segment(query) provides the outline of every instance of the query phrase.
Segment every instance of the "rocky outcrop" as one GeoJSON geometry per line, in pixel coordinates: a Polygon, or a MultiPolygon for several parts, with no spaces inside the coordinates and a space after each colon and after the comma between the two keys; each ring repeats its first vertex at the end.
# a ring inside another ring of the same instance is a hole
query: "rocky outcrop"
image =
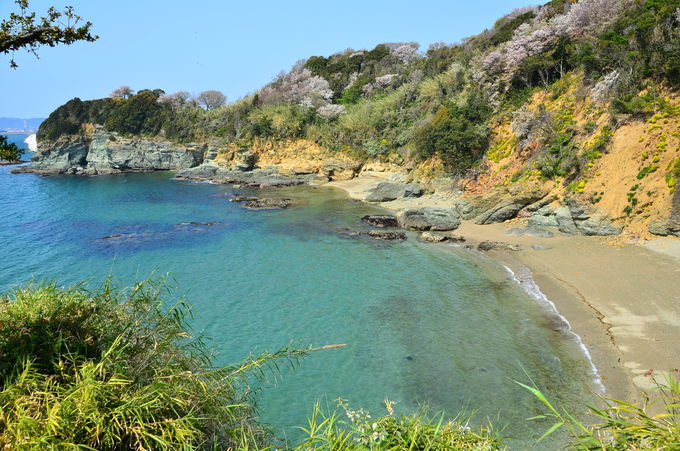
{"type": "Polygon", "coordinates": [[[262,169],[255,169],[251,171],[243,171],[226,168],[211,161],[209,161],[199,166],[178,171],[175,178],[189,180],[208,181],[216,183],[232,184],[244,187],[264,188],[294,186],[309,182],[316,177],[313,175],[283,175],[274,168],[262,169]]]}
{"type": "Polygon", "coordinates": [[[399,213],[398,220],[400,227],[411,230],[426,231],[447,231],[457,229],[460,225],[461,221],[457,212],[452,209],[445,209],[424,207],[415,209],[408,209],[399,213]]]}
{"type": "Polygon", "coordinates": [[[414,197],[420,197],[423,193],[423,189],[416,184],[405,184],[399,183],[381,182],[371,189],[368,195],[363,199],[368,202],[385,202],[403,198],[414,197]]]}
{"type": "Polygon", "coordinates": [[[672,199],[671,210],[667,220],[655,220],[649,223],[648,227],[648,231],[653,234],[661,236],[669,236],[671,235],[680,237],[680,189],[676,188],[672,199]]]}
{"type": "Polygon", "coordinates": [[[14,170],[14,172],[28,172],[42,174],[67,174],[90,175],[126,172],[165,170],[174,170],[198,166],[202,161],[207,146],[195,144],[177,144],[159,138],[125,137],[105,131],[102,126],[95,126],[87,134],[74,136],[63,136],[52,142],[39,142],[36,154],[32,157],[29,165],[14,170]]]}
{"type": "Polygon", "coordinates": [[[455,202],[455,207],[462,218],[467,220],[474,219],[477,224],[488,224],[505,221],[512,218],[516,217],[521,210],[530,205],[532,205],[544,198],[546,194],[542,190],[532,187],[526,188],[522,186],[516,186],[509,189],[503,188],[494,189],[487,193],[458,198],[455,202]]]}
{"type": "MultiPolygon", "coordinates": [[[[621,233],[622,227],[614,225],[608,217],[597,210],[580,204],[575,199],[567,199],[566,206],[562,206],[554,209],[554,216],[559,230],[564,233],[574,235],[604,236],[617,235],[621,233]]],[[[543,221],[548,221],[544,218],[543,221]]]]}

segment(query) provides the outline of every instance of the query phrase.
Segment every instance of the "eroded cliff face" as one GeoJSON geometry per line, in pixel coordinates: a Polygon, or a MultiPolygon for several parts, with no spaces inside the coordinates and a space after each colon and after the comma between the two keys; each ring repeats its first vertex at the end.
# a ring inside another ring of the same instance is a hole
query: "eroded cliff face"
{"type": "Polygon", "coordinates": [[[89,175],[162,170],[176,170],[194,167],[202,163],[207,146],[196,144],[179,144],[157,138],[133,137],[123,137],[115,133],[107,132],[100,126],[91,126],[86,129],[84,135],[70,136],[63,136],[53,142],[38,142],[38,148],[29,165],[16,169],[15,172],[28,172],[42,174],[66,174],[89,175]]]}

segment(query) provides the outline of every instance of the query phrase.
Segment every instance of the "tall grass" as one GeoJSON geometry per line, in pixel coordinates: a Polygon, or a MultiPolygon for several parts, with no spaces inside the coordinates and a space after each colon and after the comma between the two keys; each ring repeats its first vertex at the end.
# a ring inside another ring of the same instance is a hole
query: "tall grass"
{"type": "Polygon", "coordinates": [[[548,408],[547,412],[531,419],[553,419],[554,423],[545,433],[539,441],[561,428],[566,428],[574,440],[569,444],[569,448],[579,450],[680,450],[680,384],[672,372],[662,381],[655,379],[655,389],[644,395],[644,403],[640,406],[620,400],[608,398],[600,398],[604,407],[591,407],[587,425],[577,419],[566,410],[555,407],[539,389],[522,384],[519,384],[531,392],[548,408]]]}
{"type": "Polygon", "coordinates": [[[165,290],[165,284],[148,281],[128,290],[119,290],[107,283],[94,293],[81,286],[63,289],[50,284],[21,288],[6,295],[0,303],[0,449],[266,449],[271,435],[256,422],[250,380],[270,369],[276,372],[279,364],[289,365],[308,351],[285,348],[277,352],[253,356],[236,365],[215,369],[203,340],[191,336],[186,322],[188,310],[184,302],[166,306],[160,299],[165,290]]]}
{"type": "Polygon", "coordinates": [[[409,416],[394,416],[391,402],[386,400],[387,415],[373,419],[369,413],[363,409],[352,410],[345,401],[340,399],[336,409],[330,413],[324,413],[319,404],[315,404],[307,426],[301,428],[306,437],[293,449],[299,451],[326,450],[330,451],[401,450],[407,451],[494,450],[501,449],[502,443],[492,432],[490,426],[474,430],[468,426],[469,417],[445,420],[443,416],[429,418],[425,410],[409,416]]]}

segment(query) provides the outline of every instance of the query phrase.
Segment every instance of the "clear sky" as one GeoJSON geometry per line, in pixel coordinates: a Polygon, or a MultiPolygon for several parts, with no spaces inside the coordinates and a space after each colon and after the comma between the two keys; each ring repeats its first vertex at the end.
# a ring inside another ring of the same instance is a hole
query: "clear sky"
{"type": "MultiPolygon", "coordinates": [[[[534,3],[530,0],[413,0],[273,1],[190,0],[31,0],[31,8],[41,14],[50,6],[72,5],[80,15],[94,23],[93,31],[101,37],[95,42],[40,49],[40,60],[24,52],[14,55],[19,67],[16,71],[9,67],[7,55],[0,55],[0,117],[45,117],[54,109],[73,97],[88,99],[104,97],[119,85],[129,85],[135,89],[160,88],[168,92],[183,90],[196,93],[209,89],[222,90],[231,101],[257,89],[298,60],[313,55],[329,55],[346,48],[369,49],[382,42],[417,41],[423,50],[433,42],[453,43],[491,27],[496,19],[518,7],[534,3]]],[[[15,9],[13,0],[0,0],[0,17],[5,18],[15,9]]]]}

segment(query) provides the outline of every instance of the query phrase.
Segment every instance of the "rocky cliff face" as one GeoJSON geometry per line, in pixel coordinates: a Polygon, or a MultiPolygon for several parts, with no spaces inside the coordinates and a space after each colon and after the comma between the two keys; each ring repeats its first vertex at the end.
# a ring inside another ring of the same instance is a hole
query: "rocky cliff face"
{"type": "Polygon", "coordinates": [[[103,127],[96,126],[90,128],[84,135],[72,136],[63,136],[52,142],[39,142],[36,154],[29,165],[16,169],[15,172],[28,172],[42,174],[70,174],[89,175],[161,170],[175,170],[193,167],[202,163],[207,146],[195,144],[182,145],[156,138],[133,137],[129,138],[105,131],[103,127]]]}

